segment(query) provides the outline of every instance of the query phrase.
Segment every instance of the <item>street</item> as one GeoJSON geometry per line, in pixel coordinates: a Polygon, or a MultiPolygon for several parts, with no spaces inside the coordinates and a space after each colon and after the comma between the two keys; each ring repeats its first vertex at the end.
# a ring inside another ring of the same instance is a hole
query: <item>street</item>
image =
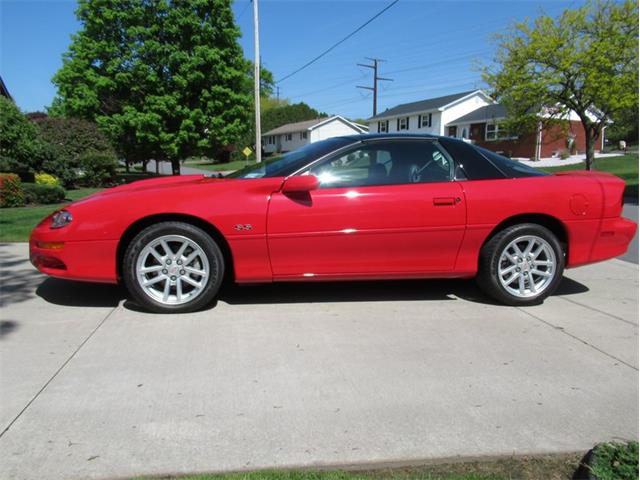
{"type": "Polygon", "coordinates": [[[6,479],[49,478],[102,478],[299,466],[372,466],[397,462],[418,463],[436,459],[585,451],[601,440],[638,438],[638,265],[618,260],[567,271],[559,291],[539,307],[515,308],[494,305],[481,295],[472,281],[411,281],[328,284],[288,284],[228,288],[213,308],[189,315],[154,315],[139,311],[117,286],[77,283],[45,278],[28,264],[26,243],[1,245],[2,276],[1,406],[0,477],[6,479]]]}

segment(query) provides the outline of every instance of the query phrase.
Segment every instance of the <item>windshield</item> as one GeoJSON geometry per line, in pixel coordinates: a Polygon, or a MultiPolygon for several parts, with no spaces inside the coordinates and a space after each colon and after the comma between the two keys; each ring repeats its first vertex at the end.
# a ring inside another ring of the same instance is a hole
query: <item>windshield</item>
{"type": "Polygon", "coordinates": [[[352,144],[357,142],[353,138],[341,137],[336,137],[325,140],[308,144],[301,148],[278,156],[274,158],[268,159],[259,164],[250,165],[227,176],[227,178],[261,178],[270,177],[287,176],[299,170],[311,162],[345,146],[352,144]]]}
{"type": "Polygon", "coordinates": [[[550,174],[529,166],[514,160],[512,160],[481,147],[477,147],[478,150],[508,177],[513,178],[535,176],[545,176],[550,174]]]}

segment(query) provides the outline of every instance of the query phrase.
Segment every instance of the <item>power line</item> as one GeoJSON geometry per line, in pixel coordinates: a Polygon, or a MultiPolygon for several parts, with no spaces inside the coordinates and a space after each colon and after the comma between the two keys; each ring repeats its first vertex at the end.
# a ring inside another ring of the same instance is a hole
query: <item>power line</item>
{"type": "Polygon", "coordinates": [[[239,22],[240,20],[249,9],[249,8],[251,5],[251,0],[249,0],[246,6],[238,16],[236,20],[236,22],[240,23],[239,22]]]}
{"type": "Polygon", "coordinates": [[[296,70],[287,75],[276,82],[276,83],[280,83],[301,71],[317,61],[338,46],[343,43],[365,27],[366,26],[396,4],[400,0],[395,0],[388,5],[360,26],[345,37],[340,40],[320,54],[296,70]]]}

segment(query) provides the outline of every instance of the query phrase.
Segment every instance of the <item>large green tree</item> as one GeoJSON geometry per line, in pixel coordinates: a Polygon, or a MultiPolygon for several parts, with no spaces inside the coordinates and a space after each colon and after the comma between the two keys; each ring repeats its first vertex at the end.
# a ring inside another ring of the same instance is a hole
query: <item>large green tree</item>
{"type": "Polygon", "coordinates": [[[43,143],[40,139],[37,127],[31,122],[26,117],[12,101],[0,95],[0,171],[18,173],[23,179],[28,180],[40,168],[42,160],[43,143]]]}
{"type": "Polygon", "coordinates": [[[58,88],[58,95],[51,112],[94,120],[111,139],[121,155],[130,161],[171,160],[174,173],[179,173],[180,159],[198,155],[214,156],[225,147],[236,142],[248,129],[252,101],[251,64],[244,58],[238,39],[240,32],[234,21],[230,0],[80,0],[76,13],[82,27],[74,36],[61,68],[53,79],[58,88]]]}
{"type": "Polygon", "coordinates": [[[593,1],[580,8],[566,10],[558,19],[543,15],[530,22],[517,23],[505,33],[497,35],[498,48],[493,64],[484,68],[484,79],[491,86],[496,97],[507,107],[510,126],[518,125],[530,128],[539,123],[550,123],[565,119],[571,109],[579,116],[586,133],[586,168],[591,169],[594,159],[594,147],[602,128],[610,120],[631,109],[638,110],[638,2],[627,0],[620,3],[609,1],[593,1]]]}

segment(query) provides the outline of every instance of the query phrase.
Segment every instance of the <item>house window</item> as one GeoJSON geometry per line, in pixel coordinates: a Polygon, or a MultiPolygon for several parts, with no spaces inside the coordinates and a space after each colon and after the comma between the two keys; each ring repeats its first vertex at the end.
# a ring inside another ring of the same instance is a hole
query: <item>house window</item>
{"type": "Polygon", "coordinates": [[[307,139],[308,133],[309,132],[304,131],[302,132],[300,132],[300,139],[303,140],[307,139]]]}
{"type": "Polygon", "coordinates": [[[506,130],[498,124],[486,124],[485,137],[487,141],[493,140],[506,139],[514,139],[518,137],[511,134],[506,130]]]}
{"type": "Polygon", "coordinates": [[[433,126],[432,125],[432,113],[428,113],[430,114],[424,114],[419,116],[418,123],[419,128],[424,128],[433,126]]]}
{"type": "Polygon", "coordinates": [[[401,117],[403,118],[398,118],[397,123],[397,129],[398,131],[407,130],[409,129],[409,117],[401,117]]]}
{"type": "Polygon", "coordinates": [[[379,121],[377,126],[378,128],[377,129],[378,133],[387,133],[388,131],[388,124],[389,124],[388,120],[384,121],[379,121]]]}
{"type": "Polygon", "coordinates": [[[288,141],[292,141],[292,134],[286,134],[285,136],[285,140],[288,141]]]}

